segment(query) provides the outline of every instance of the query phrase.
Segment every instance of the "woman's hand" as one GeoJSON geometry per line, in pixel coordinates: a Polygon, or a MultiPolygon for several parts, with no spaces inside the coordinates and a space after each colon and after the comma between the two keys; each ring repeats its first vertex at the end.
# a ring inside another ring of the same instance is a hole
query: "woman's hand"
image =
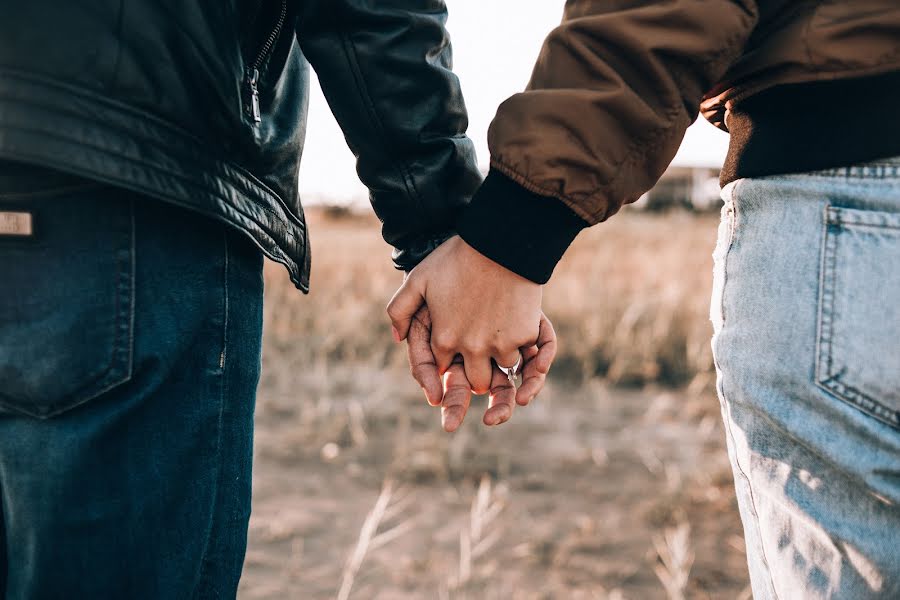
{"type": "Polygon", "coordinates": [[[487,393],[492,385],[493,371],[492,360],[502,367],[514,366],[519,359],[520,349],[535,347],[540,332],[542,287],[481,255],[457,235],[442,244],[410,273],[391,301],[387,310],[392,322],[396,340],[406,339],[414,316],[423,304],[428,305],[431,321],[430,347],[438,372],[442,377],[458,354],[462,357],[465,377],[473,391],[478,394],[487,393]]]}
{"type": "MultiPolygon", "coordinates": [[[[459,358],[455,359],[441,378],[431,347],[431,317],[427,306],[422,306],[414,316],[407,337],[409,361],[412,375],[424,390],[429,404],[442,407],[442,423],[445,431],[454,432],[463,421],[471,402],[472,386],[466,378],[464,366],[459,358]]],[[[557,349],[556,336],[551,322],[542,313],[539,336],[535,345],[522,349],[521,385],[517,391],[506,375],[495,364],[492,369],[489,404],[483,420],[486,426],[500,425],[510,419],[515,404],[526,405],[542,390],[557,349]]]]}

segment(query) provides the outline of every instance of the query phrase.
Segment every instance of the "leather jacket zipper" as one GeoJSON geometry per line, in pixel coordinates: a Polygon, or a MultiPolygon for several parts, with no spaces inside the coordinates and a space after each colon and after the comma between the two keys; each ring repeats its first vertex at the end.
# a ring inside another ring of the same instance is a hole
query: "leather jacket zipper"
{"type": "Polygon", "coordinates": [[[266,39],[247,71],[247,83],[249,91],[250,104],[249,111],[255,123],[261,122],[261,114],[259,92],[258,85],[259,81],[260,69],[265,62],[279,37],[286,19],[287,11],[287,0],[281,0],[279,15],[274,27],[266,39]]]}

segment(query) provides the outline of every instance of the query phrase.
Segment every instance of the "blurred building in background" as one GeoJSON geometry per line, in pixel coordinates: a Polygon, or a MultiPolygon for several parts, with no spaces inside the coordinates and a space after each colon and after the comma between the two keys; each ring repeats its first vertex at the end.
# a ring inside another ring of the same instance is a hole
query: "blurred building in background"
{"type": "Polygon", "coordinates": [[[670,166],[655,186],[631,206],[637,210],[658,211],[673,208],[682,208],[699,212],[718,210],[720,203],[719,170],[713,167],[670,166]]]}

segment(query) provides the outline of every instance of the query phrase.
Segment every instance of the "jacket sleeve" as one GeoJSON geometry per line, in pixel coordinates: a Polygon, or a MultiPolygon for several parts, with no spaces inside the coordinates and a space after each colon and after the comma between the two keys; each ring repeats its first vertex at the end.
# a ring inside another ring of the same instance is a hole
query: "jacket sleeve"
{"type": "Polygon", "coordinates": [[[314,0],[305,3],[298,18],[297,35],[304,54],[313,66],[330,107],[336,117],[357,160],[357,172],[370,191],[372,206],[383,224],[383,238],[395,248],[394,261],[398,268],[409,270],[439,244],[455,233],[455,225],[461,208],[468,203],[482,178],[477,168],[473,143],[465,134],[469,122],[458,79],[452,71],[451,46],[446,28],[447,10],[443,0],[314,0]]]}
{"type": "Polygon", "coordinates": [[[749,0],[568,0],[562,23],[547,37],[526,90],[502,103],[490,128],[491,172],[457,225],[462,238],[489,258],[538,283],[546,282],[559,259],[581,229],[604,220],[653,186],[675,155],[686,130],[698,114],[701,99],[739,56],[757,21],[756,2],[749,0]],[[505,219],[512,226],[500,231],[493,225],[505,219]]]}

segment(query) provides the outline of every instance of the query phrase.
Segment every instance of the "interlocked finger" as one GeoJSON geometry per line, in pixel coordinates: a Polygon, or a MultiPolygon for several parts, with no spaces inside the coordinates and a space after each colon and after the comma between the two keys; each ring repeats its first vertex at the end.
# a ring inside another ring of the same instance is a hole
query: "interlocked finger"
{"type": "Polygon", "coordinates": [[[442,424],[446,432],[454,432],[463,421],[468,410],[472,396],[472,392],[462,363],[455,359],[444,375],[444,392],[442,404],[442,424]]]}
{"type": "Polygon", "coordinates": [[[523,382],[516,394],[516,403],[523,406],[527,405],[543,388],[549,371],[557,351],[557,338],[551,322],[542,313],[540,324],[540,332],[536,345],[531,347],[522,349],[524,363],[523,372],[523,382]]]}
{"type": "Polygon", "coordinates": [[[499,425],[507,421],[511,418],[515,404],[516,394],[516,389],[507,374],[503,372],[500,368],[495,366],[493,372],[490,390],[489,405],[488,409],[485,413],[483,420],[484,424],[490,426],[494,426],[499,425]]]}
{"type": "Polygon", "coordinates": [[[423,305],[414,316],[411,323],[407,340],[407,350],[409,363],[413,377],[423,389],[428,403],[433,406],[438,406],[442,403],[443,388],[437,364],[431,348],[430,340],[431,336],[431,319],[428,307],[423,305]]]}

